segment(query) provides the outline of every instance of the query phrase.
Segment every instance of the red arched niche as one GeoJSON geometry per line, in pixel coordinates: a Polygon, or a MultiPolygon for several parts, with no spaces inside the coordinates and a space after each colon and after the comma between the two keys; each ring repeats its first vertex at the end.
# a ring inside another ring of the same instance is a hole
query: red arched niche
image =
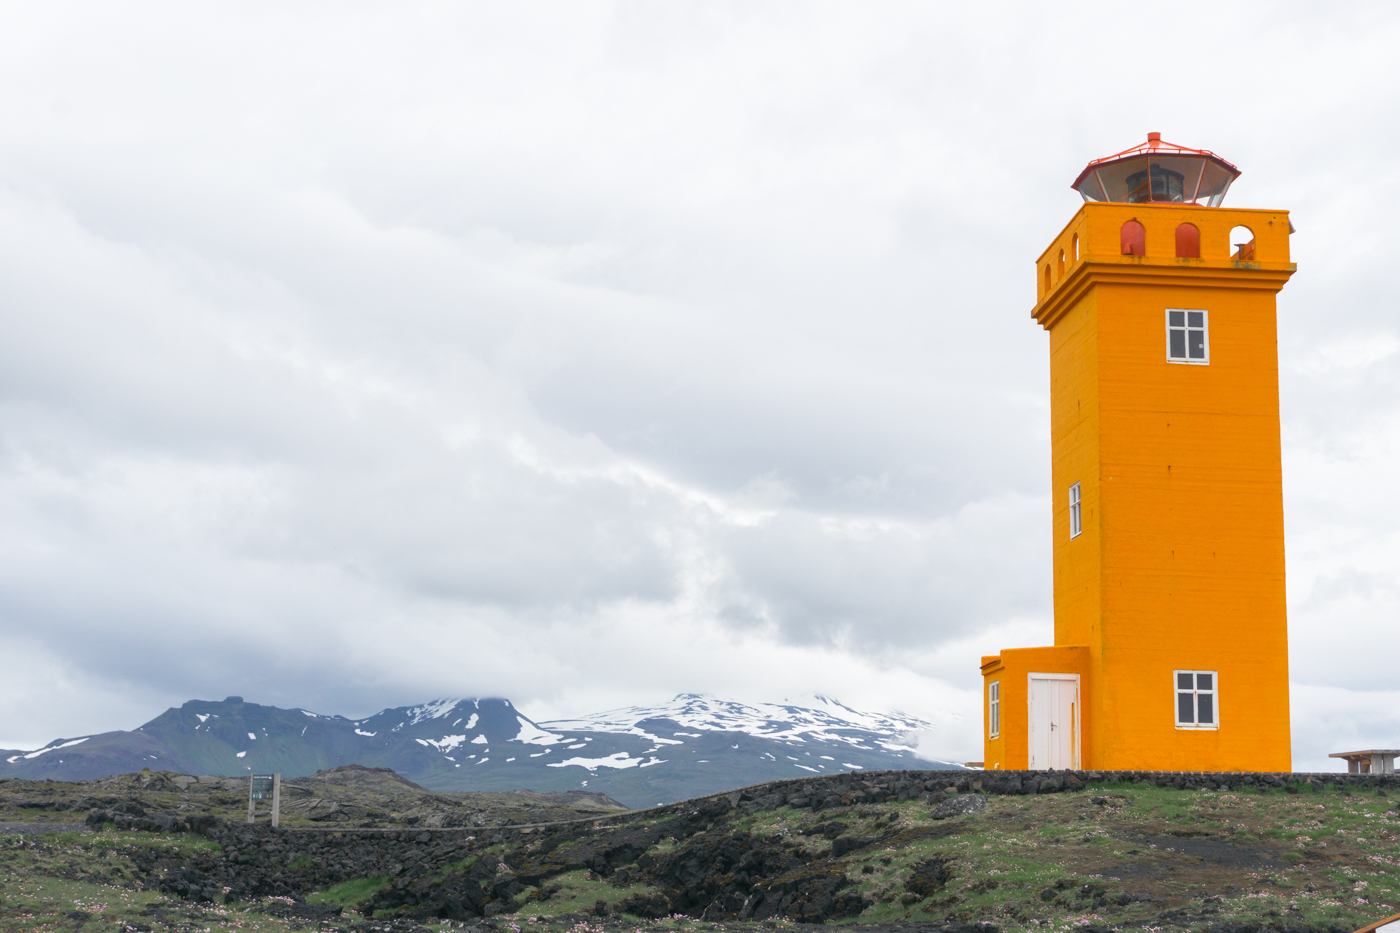
{"type": "Polygon", "coordinates": [[[1120,233],[1121,251],[1123,255],[1140,256],[1145,256],[1145,228],[1135,220],[1129,220],[1122,225],[1120,233]]]}
{"type": "Polygon", "coordinates": [[[1198,228],[1194,225],[1189,223],[1182,223],[1175,230],[1175,253],[1177,258],[1187,258],[1200,259],[1200,236],[1198,228]]]}

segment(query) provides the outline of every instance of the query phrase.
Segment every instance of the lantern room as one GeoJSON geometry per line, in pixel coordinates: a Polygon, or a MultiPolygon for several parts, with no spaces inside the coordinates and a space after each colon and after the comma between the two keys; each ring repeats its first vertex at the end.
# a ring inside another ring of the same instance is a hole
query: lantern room
{"type": "Polygon", "coordinates": [[[1148,141],[1111,156],[1091,161],[1071,186],[1087,201],[1129,203],[1160,202],[1219,207],[1232,182],[1242,173],[1235,166],[1210,151],[1194,149],[1163,141],[1159,132],[1148,133],[1148,141]]]}

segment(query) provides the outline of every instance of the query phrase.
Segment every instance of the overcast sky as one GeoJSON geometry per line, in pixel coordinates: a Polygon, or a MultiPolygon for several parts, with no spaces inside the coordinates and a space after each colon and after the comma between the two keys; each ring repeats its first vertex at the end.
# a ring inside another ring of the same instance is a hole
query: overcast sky
{"type": "Polygon", "coordinates": [[[1078,207],[1069,185],[1085,162],[1141,142],[1147,132],[1218,152],[1244,169],[1226,204],[1292,210],[1297,275],[1278,298],[1296,768],[1336,769],[1327,751],[1400,744],[1400,307],[1400,145],[1400,16],[1391,4],[832,4],[655,2],[600,4],[2,4],[0,38],[0,748],[136,725],[187,699],[226,696],[353,715],[445,695],[504,695],[538,720],[701,691],[745,701],[827,694],[859,708],[904,710],[940,724],[923,747],[940,758],[980,758],[979,655],[1052,641],[1047,335],[1031,322],[1035,258],[1078,207]]]}

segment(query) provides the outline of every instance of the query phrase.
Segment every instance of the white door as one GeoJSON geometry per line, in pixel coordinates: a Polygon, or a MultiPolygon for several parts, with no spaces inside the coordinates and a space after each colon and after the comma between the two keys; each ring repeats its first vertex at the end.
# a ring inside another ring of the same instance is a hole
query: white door
{"type": "Polygon", "coordinates": [[[1079,769],[1078,691],[1079,675],[1030,673],[1029,678],[1029,768],[1033,770],[1062,769],[1079,769]]]}

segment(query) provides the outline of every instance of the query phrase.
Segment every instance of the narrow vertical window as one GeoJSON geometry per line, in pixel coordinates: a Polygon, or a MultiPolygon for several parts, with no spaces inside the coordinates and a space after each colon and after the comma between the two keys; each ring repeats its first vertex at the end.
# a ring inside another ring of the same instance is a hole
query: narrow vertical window
{"type": "Polygon", "coordinates": [[[999,681],[992,681],[988,687],[988,726],[990,739],[999,737],[1000,715],[1000,700],[999,691],[1000,685],[999,681]]]}
{"type": "Polygon", "coordinates": [[[1217,694],[1218,690],[1218,673],[1214,671],[1187,671],[1179,670],[1174,672],[1176,704],[1176,724],[1178,728],[1213,729],[1218,728],[1217,694]]]}
{"type": "Polygon", "coordinates": [[[1208,314],[1205,310],[1166,309],[1167,355],[1169,361],[1202,364],[1209,364],[1208,314]]]}
{"type": "Polygon", "coordinates": [[[1081,485],[1077,483],[1069,487],[1070,537],[1074,538],[1080,535],[1082,531],[1081,498],[1081,485]]]}

